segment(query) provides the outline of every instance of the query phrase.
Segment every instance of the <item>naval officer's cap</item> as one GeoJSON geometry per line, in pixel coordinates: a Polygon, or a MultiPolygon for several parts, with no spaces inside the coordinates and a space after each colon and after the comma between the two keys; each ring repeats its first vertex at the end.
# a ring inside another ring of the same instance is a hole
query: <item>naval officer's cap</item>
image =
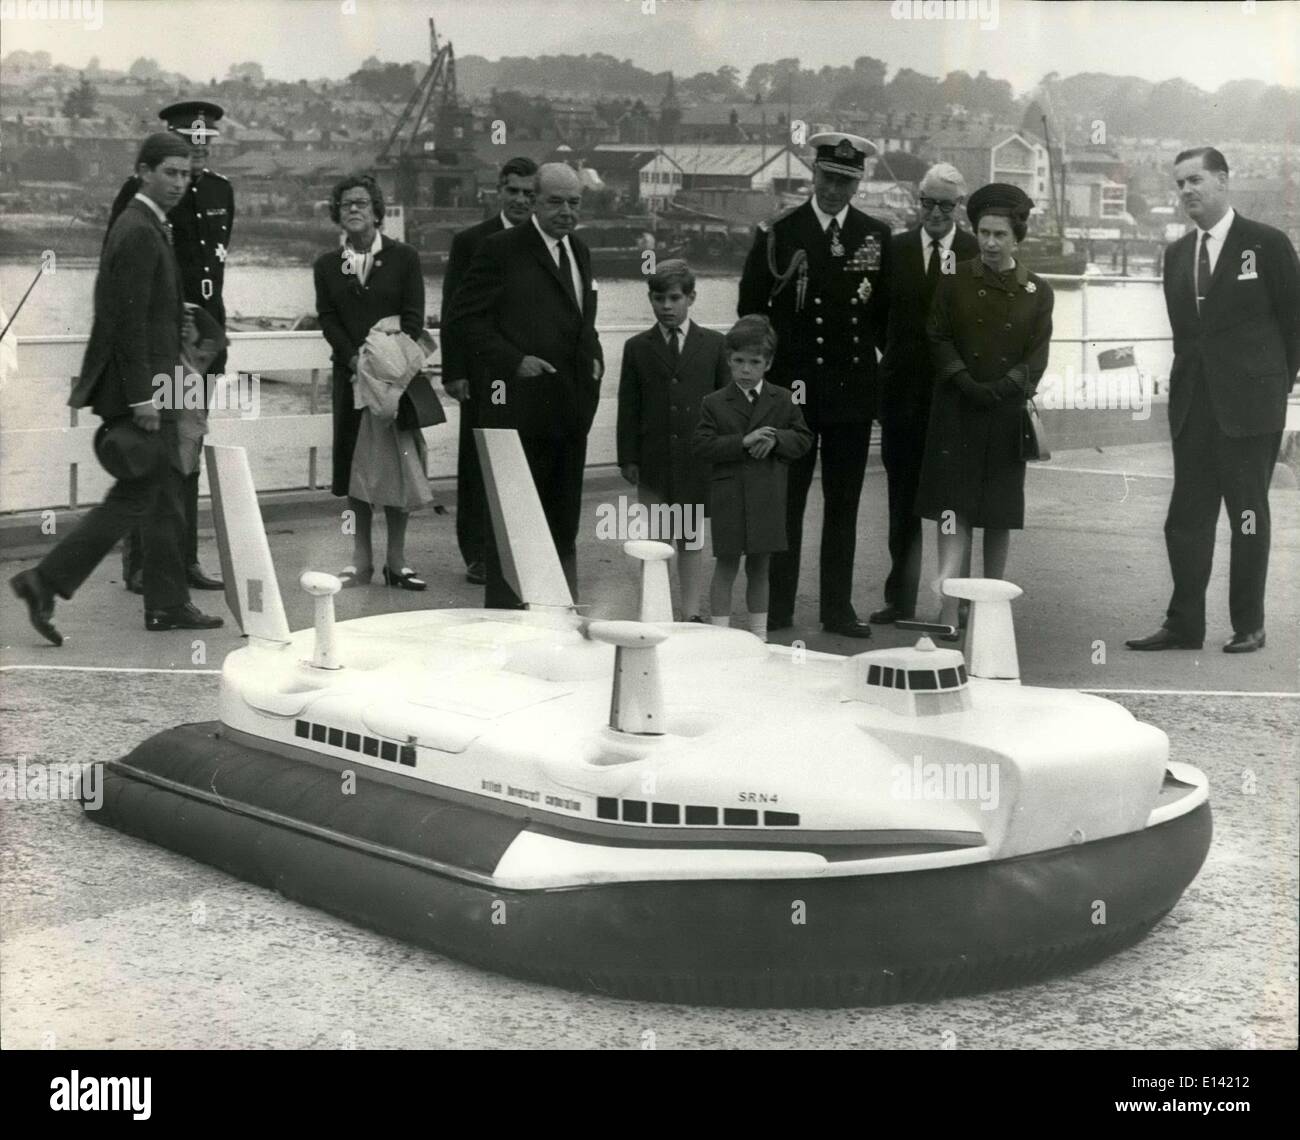
{"type": "Polygon", "coordinates": [[[220,134],[215,125],[224,115],[224,108],[214,103],[202,100],[190,100],[175,103],[163,108],[159,113],[159,118],[165,122],[169,130],[186,137],[192,145],[199,146],[205,145],[220,134]]]}
{"type": "Polygon", "coordinates": [[[841,132],[822,132],[809,137],[808,144],[815,149],[814,165],[829,172],[861,179],[864,174],[865,159],[876,147],[865,138],[841,132]]]}

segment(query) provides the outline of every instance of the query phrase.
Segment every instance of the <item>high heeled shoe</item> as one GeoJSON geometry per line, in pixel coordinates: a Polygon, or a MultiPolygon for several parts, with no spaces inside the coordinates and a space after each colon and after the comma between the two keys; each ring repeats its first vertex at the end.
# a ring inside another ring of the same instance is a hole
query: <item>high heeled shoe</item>
{"type": "Polygon", "coordinates": [[[337,575],[344,589],[368,585],[373,577],[373,567],[367,568],[363,573],[354,565],[347,566],[337,575]]]}
{"type": "Polygon", "coordinates": [[[394,572],[386,564],[382,569],[383,580],[387,586],[414,591],[422,591],[426,589],[426,582],[418,576],[414,570],[408,567],[403,567],[400,571],[394,572]]]}

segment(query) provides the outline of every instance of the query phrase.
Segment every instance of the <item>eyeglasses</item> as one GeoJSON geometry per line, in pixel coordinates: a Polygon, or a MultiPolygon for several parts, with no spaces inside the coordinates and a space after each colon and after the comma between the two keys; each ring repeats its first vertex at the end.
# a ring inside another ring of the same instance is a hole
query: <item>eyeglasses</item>
{"type": "Polygon", "coordinates": [[[360,199],[344,200],[340,201],[340,212],[346,212],[353,210],[365,210],[371,208],[372,204],[370,198],[360,199]]]}
{"type": "Polygon", "coordinates": [[[933,210],[937,207],[943,214],[948,215],[952,214],[956,207],[957,203],[953,201],[942,201],[927,197],[920,197],[919,203],[923,212],[929,212],[933,210]]]}

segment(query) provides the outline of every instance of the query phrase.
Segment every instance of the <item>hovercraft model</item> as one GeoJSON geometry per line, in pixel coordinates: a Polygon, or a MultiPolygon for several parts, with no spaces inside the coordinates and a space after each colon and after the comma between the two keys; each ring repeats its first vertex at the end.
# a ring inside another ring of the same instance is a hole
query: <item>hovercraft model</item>
{"type": "Polygon", "coordinates": [[[368,927],[505,974],[619,997],[738,1006],[844,1006],[915,1000],[1025,982],[1091,963],[1137,941],[1173,907],[1202,864],[1212,835],[1206,777],[1169,757],[1167,736],[1099,696],[1020,685],[1010,606],[1020,589],[1002,580],[949,580],[947,592],[972,601],[968,657],[922,638],[913,646],[842,657],[766,645],[745,631],[671,622],[665,544],[629,541],[624,549],[643,564],[640,621],[591,621],[576,613],[515,433],[478,430],[502,566],[527,609],[403,612],[335,623],[332,575],[303,573],[300,585],[316,598],[315,629],[290,634],[243,449],[207,447],[225,579],[249,642],[223,662],[219,721],[172,728],[106,766],[103,807],[90,817],[368,927]]]}

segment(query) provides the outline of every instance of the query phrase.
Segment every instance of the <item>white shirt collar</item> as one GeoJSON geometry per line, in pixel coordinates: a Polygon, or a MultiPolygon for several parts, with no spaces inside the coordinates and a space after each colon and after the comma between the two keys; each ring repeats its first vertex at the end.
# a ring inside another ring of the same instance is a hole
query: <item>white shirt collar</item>
{"type": "MultiPolygon", "coordinates": [[[[765,381],[761,380],[750,390],[754,392],[756,398],[761,395],[764,382],[765,381]]],[[[742,388],[737,383],[737,387],[743,395],[746,394],[746,390],[742,388]]]]}
{"type": "MultiPolygon", "coordinates": [[[[957,224],[954,222],[945,235],[937,241],[942,251],[946,251],[952,248],[957,230],[957,224]]],[[[923,248],[928,250],[932,239],[930,234],[922,228],[920,231],[923,243],[923,248]]]]}
{"type": "Polygon", "coordinates": [[[532,215],[531,219],[538,233],[542,236],[553,256],[555,256],[555,248],[563,242],[565,243],[565,248],[571,259],[573,255],[571,248],[567,243],[567,235],[563,238],[556,238],[548,234],[543,230],[538,221],[536,215],[532,215]]]}
{"type": "MultiPolygon", "coordinates": [[[[1220,243],[1224,241],[1235,217],[1235,210],[1230,206],[1221,219],[1206,231],[1210,237],[1220,243]]],[[[1198,242],[1202,240],[1198,235],[1198,242]]]]}
{"type": "MultiPolygon", "coordinates": [[[[684,342],[688,334],[691,323],[689,317],[685,317],[682,322],[678,327],[681,331],[684,342]]],[[[657,326],[666,343],[670,343],[670,331],[664,326],[657,322],[657,326]]]]}
{"type": "Polygon", "coordinates": [[[152,211],[161,223],[165,226],[169,224],[166,215],[159,205],[153,200],[142,192],[138,192],[133,196],[137,199],[144,202],[152,211]]]}
{"type": "Polygon", "coordinates": [[[503,211],[499,212],[499,217],[502,223],[504,229],[508,229],[513,228],[513,224],[507,217],[503,211]]]}
{"type": "MultiPolygon", "coordinates": [[[[823,231],[827,229],[833,216],[822,211],[814,195],[810,200],[815,214],[823,231]]],[[[838,224],[841,231],[843,230],[848,211],[849,205],[845,205],[834,217],[838,224]]]]}

